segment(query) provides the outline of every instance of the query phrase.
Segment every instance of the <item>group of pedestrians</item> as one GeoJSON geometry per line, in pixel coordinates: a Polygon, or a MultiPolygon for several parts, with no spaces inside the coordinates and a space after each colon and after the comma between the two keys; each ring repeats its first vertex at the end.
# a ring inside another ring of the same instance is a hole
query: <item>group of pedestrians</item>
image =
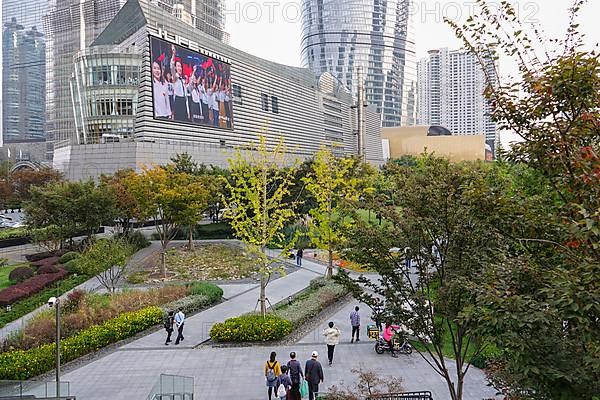
{"type": "Polygon", "coordinates": [[[308,396],[309,400],[314,400],[319,390],[319,384],[323,382],[324,378],[323,370],[318,358],[318,351],[313,351],[310,359],[306,361],[303,369],[300,363],[296,358],[296,352],[290,352],[290,360],[284,365],[280,365],[276,358],[276,352],[272,352],[269,359],[265,364],[264,371],[269,400],[275,399],[284,400],[301,400],[301,386],[306,385],[308,389],[308,396]]]}
{"type": "Polygon", "coordinates": [[[164,327],[167,333],[167,337],[165,343],[167,346],[171,341],[171,335],[176,328],[178,333],[175,341],[175,345],[177,345],[184,340],[183,332],[185,319],[185,315],[180,308],[176,313],[169,311],[164,323],[164,327]]]}

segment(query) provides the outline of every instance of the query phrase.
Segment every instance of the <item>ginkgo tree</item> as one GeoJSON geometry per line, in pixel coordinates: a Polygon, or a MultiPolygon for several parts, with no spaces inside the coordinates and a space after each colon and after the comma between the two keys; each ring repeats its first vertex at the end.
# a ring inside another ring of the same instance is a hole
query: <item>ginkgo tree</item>
{"type": "Polygon", "coordinates": [[[311,169],[308,174],[303,180],[309,193],[314,197],[316,206],[310,210],[309,236],[317,248],[328,251],[328,266],[326,275],[329,279],[333,274],[333,254],[335,246],[340,241],[341,227],[340,209],[344,201],[357,201],[368,188],[369,176],[373,171],[359,159],[350,157],[338,158],[329,149],[321,149],[316,155],[311,169]]]}
{"type": "Polygon", "coordinates": [[[245,245],[247,250],[256,261],[256,269],[260,277],[260,293],[258,301],[262,316],[266,315],[266,288],[273,274],[281,269],[278,266],[283,255],[288,253],[285,248],[278,257],[268,257],[266,250],[269,244],[283,239],[283,228],[294,216],[294,203],[285,200],[293,183],[293,169],[281,167],[286,164],[285,156],[286,152],[283,140],[270,147],[264,136],[260,135],[257,144],[249,146],[247,150],[238,150],[229,161],[230,176],[225,185],[228,193],[222,200],[225,206],[224,216],[229,219],[232,228],[236,235],[245,245]]]}

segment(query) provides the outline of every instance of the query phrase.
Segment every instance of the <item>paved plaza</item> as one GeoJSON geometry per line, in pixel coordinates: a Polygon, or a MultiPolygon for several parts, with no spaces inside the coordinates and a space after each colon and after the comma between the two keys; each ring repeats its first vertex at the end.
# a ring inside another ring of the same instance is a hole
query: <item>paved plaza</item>
{"type": "MultiPolygon", "coordinates": [[[[223,283],[225,301],[186,320],[185,329],[185,340],[178,346],[172,345],[164,346],[165,332],[160,330],[128,343],[108,354],[85,364],[74,364],[68,367],[61,380],[70,382],[70,393],[83,400],[145,400],[162,373],[194,377],[194,397],[201,400],[226,399],[260,400],[267,399],[263,367],[271,351],[277,351],[279,362],[287,362],[290,351],[296,351],[302,363],[309,358],[312,351],[317,350],[324,365],[325,382],[320,388],[325,391],[332,385],[345,385],[353,383],[356,379],[351,369],[360,368],[403,378],[406,391],[428,390],[432,392],[435,400],[448,399],[446,384],[416,352],[409,356],[403,355],[395,359],[388,354],[378,356],[374,350],[374,342],[366,339],[366,325],[371,324],[369,307],[361,305],[362,339],[360,343],[350,344],[349,314],[357,303],[350,301],[324,319],[321,325],[306,334],[294,345],[287,346],[215,347],[205,344],[209,338],[210,329],[214,323],[255,310],[259,290],[258,283],[223,283]],[[342,329],[342,342],[336,348],[334,366],[328,367],[326,357],[327,351],[322,334],[323,327],[331,319],[342,329]]],[[[304,259],[302,268],[271,282],[267,288],[267,295],[272,304],[282,301],[306,288],[312,279],[324,275],[326,266],[304,259]]],[[[464,400],[479,400],[493,398],[495,391],[487,386],[483,372],[473,367],[467,375],[464,400]]],[[[134,258],[138,260],[150,254],[158,244],[154,243],[152,247],[141,251],[134,258]]]]}

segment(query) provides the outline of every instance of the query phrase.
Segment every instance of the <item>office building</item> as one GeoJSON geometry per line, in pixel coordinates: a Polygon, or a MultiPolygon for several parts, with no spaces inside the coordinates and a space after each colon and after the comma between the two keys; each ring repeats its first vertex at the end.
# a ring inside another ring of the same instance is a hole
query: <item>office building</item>
{"type": "MultiPolygon", "coordinates": [[[[186,152],[199,162],[224,166],[237,148],[246,148],[257,140],[257,135],[262,133],[270,146],[284,139],[290,160],[309,158],[324,146],[340,156],[357,153],[357,115],[351,92],[328,72],[317,78],[311,70],[274,63],[233,48],[219,38],[188,23],[162,5],[150,0],[129,0],[91,45],[77,53],[74,58],[70,105],[75,114],[73,136],[71,143],[55,148],[54,166],[71,179],[93,177],[125,168],[139,169],[143,165],[167,163],[175,154],[186,152]]],[[[364,140],[365,158],[376,165],[382,162],[379,116],[373,107],[366,107],[364,115],[364,140]]]]}
{"type": "Polygon", "coordinates": [[[410,13],[410,0],[327,0],[303,0],[302,5],[302,37],[301,47],[303,63],[317,75],[328,72],[357,94],[359,68],[364,76],[367,103],[373,105],[381,116],[381,126],[414,125],[416,108],[416,60],[413,28],[410,13]]]}
{"type": "Polygon", "coordinates": [[[13,159],[21,157],[43,158],[43,153],[37,155],[39,147],[38,143],[44,140],[45,104],[41,101],[45,96],[45,40],[42,30],[42,16],[47,10],[47,0],[2,0],[2,27],[0,31],[2,46],[2,60],[0,64],[2,80],[0,96],[0,147],[10,145],[12,149],[13,159]]]}
{"type": "Polygon", "coordinates": [[[494,148],[497,138],[496,124],[491,120],[491,106],[484,94],[489,81],[495,83],[498,78],[497,63],[490,56],[484,69],[475,54],[465,50],[458,50],[450,51],[446,48],[430,51],[428,57],[418,61],[418,93],[417,120],[420,125],[433,125],[446,127],[453,135],[485,135],[487,144],[494,148]]]}

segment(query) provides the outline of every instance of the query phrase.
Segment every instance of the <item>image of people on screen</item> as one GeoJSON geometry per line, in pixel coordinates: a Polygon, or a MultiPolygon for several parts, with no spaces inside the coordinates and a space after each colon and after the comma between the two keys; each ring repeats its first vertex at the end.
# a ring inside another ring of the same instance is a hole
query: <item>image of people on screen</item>
{"type": "Polygon", "coordinates": [[[156,119],[212,126],[218,128],[233,129],[233,123],[231,69],[229,64],[191,50],[151,37],[151,49],[154,115],[156,119]]]}

